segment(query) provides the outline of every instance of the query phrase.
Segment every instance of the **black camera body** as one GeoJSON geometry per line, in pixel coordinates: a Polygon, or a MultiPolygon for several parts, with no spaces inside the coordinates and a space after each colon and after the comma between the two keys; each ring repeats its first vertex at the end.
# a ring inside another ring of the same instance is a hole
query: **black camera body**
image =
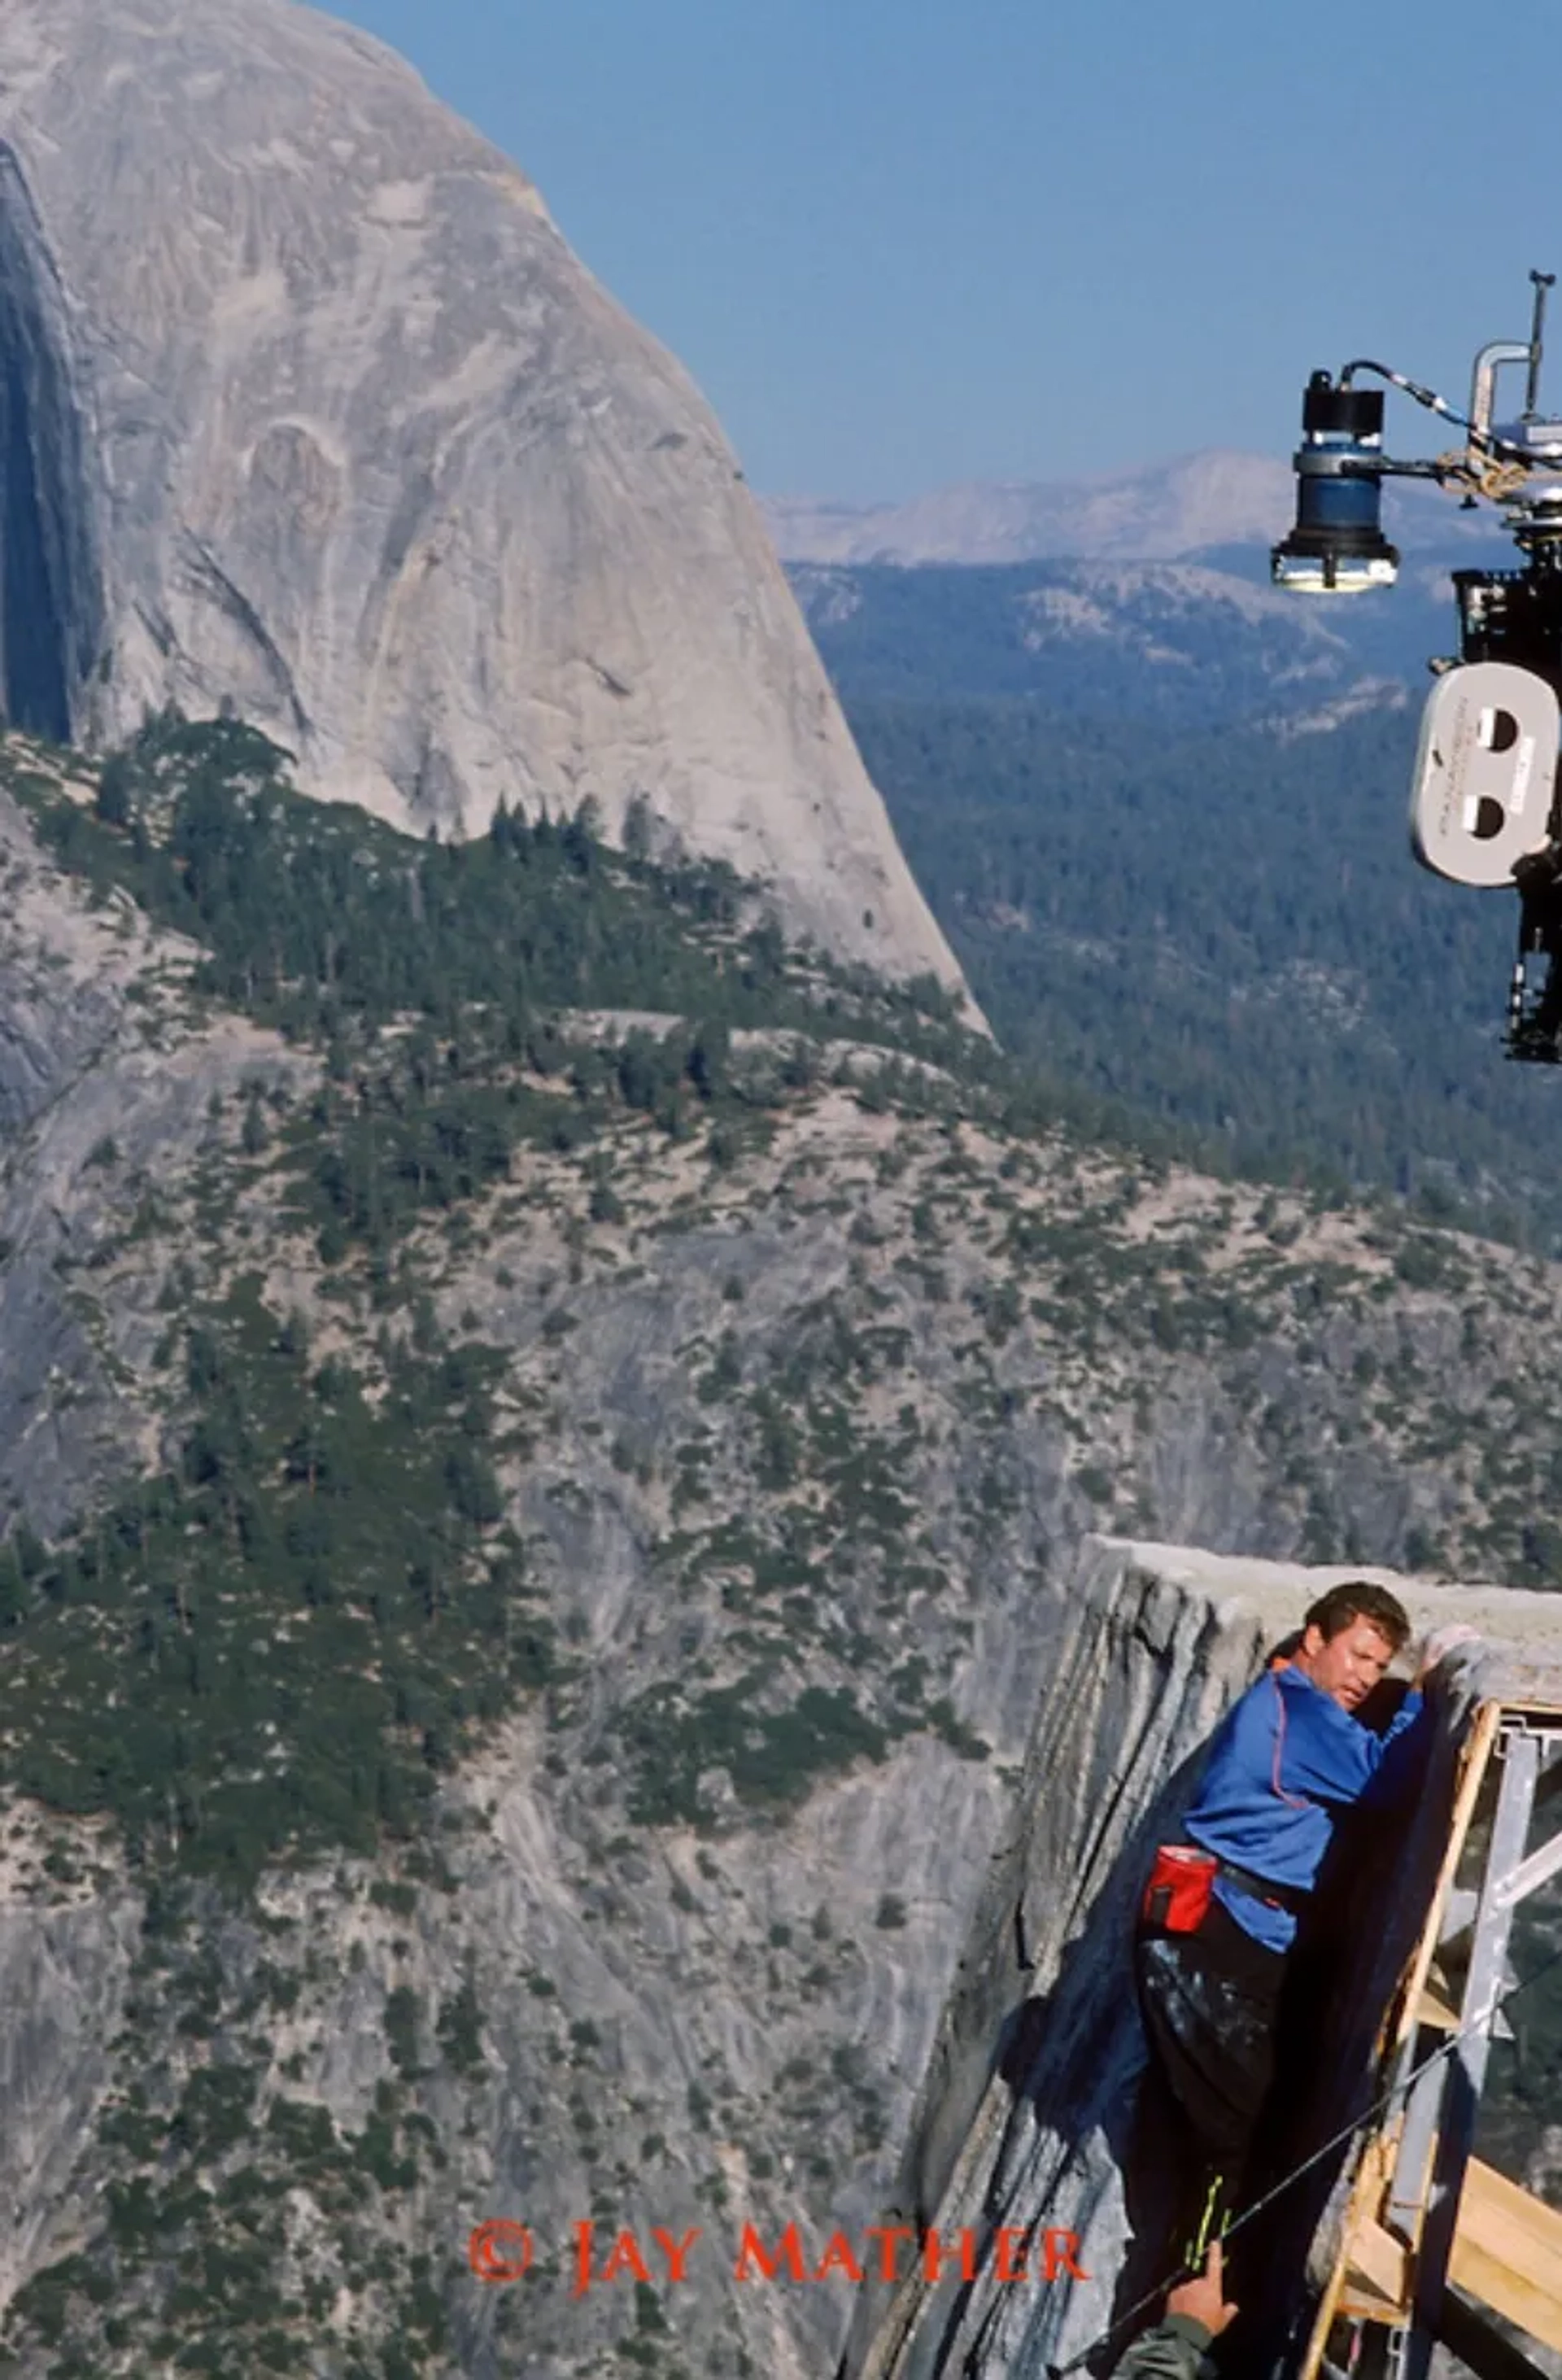
{"type": "Polygon", "coordinates": [[[1555,276],[1532,272],[1535,306],[1530,340],[1490,344],[1477,354],[1468,414],[1389,368],[1364,359],[1311,375],[1302,402],[1302,443],[1296,452],[1297,509],[1293,529],[1270,553],[1273,583],[1298,593],[1360,594],[1394,584],[1399,557],[1381,529],[1383,482],[1388,477],[1422,477],[1501,506],[1523,563],[1513,570],[1459,570],[1453,576],[1459,622],[1459,658],[1432,662],[1436,679],[1424,710],[1411,787],[1410,833],[1415,856],[1439,875],[1474,889],[1517,889],[1521,902],[1519,948],[1509,989],[1507,1049],[1511,1057],[1556,1063],[1562,1059],[1562,822],[1557,801],[1558,747],[1562,737],[1562,423],[1542,419],[1537,405],[1544,308],[1555,276]],[[1362,372],[1388,382],[1465,431],[1463,449],[1431,460],[1399,460],[1383,453],[1384,391],[1356,385],[1362,372]],[[1522,361],[1528,372],[1524,412],[1516,426],[1493,427],[1497,371],[1522,361]],[[1544,990],[1532,1000],[1525,961],[1539,952],[1551,961],[1544,990]]]}

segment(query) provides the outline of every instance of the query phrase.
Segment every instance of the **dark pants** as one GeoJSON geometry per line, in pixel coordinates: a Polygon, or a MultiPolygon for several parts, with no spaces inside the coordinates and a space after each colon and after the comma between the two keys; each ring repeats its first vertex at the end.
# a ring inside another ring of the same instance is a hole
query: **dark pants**
{"type": "Polygon", "coordinates": [[[1256,1943],[1215,1900],[1196,1934],[1170,1934],[1142,1925],[1135,1942],[1135,1964],[1140,2001],[1151,2054],[1150,2089],[1161,2099],[1167,2135],[1164,2154],[1179,2182],[1174,2247],[1202,2262],[1203,2241],[1241,2208],[1259,2121],[1274,2079],[1276,2026],[1287,1958],[1256,1943]]]}

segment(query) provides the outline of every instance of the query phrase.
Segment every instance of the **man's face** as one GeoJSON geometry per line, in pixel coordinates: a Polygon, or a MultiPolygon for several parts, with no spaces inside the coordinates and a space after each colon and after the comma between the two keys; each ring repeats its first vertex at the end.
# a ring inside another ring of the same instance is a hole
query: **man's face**
{"type": "Polygon", "coordinates": [[[1347,1711],[1353,1712],[1386,1673],[1396,1652],[1393,1644],[1372,1621],[1359,1616],[1327,1640],[1315,1623],[1307,1627],[1295,1663],[1314,1683],[1347,1711]]]}

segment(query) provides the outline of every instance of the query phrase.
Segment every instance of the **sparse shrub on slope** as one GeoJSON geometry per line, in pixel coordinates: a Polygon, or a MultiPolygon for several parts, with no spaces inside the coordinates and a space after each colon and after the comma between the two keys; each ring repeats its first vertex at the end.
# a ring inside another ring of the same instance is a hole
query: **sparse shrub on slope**
{"type": "Polygon", "coordinates": [[[342,1844],[367,1852],[383,1827],[406,1835],[478,1724],[546,1682],[557,1667],[551,1625],[527,1592],[524,1561],[491,1477],[488,1393],[498,1358],[471,1345],[428,1356],[394,1347],[375,1402],[347,1364],[313,1359],[300,1327],[277,1323],[243,1281],[224,1306],[189,1315],[182,1327],[190,1411],[176,1468],[145,1480],[52,1550],[17,1535],[0,1553],[0,1716],[13,1783],[61,1811],[113,1815],[141,1860],[197,1867],[246,1885],[266,1862],[342,1844]]]}

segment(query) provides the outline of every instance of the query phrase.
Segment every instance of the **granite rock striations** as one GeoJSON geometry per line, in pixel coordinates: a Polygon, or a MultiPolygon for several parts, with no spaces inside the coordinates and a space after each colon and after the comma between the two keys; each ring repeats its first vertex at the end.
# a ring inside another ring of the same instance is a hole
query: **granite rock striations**
{"type": "MultiPolygon", "coordinates": [[[[991,1863],[906,2143],[895,2197],[879,2220],[926,2224],[952,2238],[967,2228],[983,2246],[975,2285],[908,2269],[897,2289],[865,2290],[838,2380],[927,2380],[952,2368],[1002,2380],[1096,2362],[1123,2311],[1166,2280],[1164,2184],[1134,2119],[1145,2049],[1133,1994],[1122,1978],[1135,1907],[1155,1843],[1173,1838],[1211,1730],[1317,1594],[1361,1569],[1312,1568],[1100,1537],[1081,1544],[1071,1582],[1077,1626],[1061,1673],[1040,1706],[1010,1831],[991,1863]],[[1004,2286],[994,2248],[1000,2227],[1072,2234],[1082,2280],[1054,2287],[1004,2286]]],[[[1370,1570],[1403,1598],[1418,1633],[1462,1621],[1479,1633],[1435,1674],[1416,1795],[1396,1823],[1350,1840],[1352,1868],[1333,1867],[1339,1987],[1319,2010],[1306,2149],[1345,2134],[1368,2101],[1375,2026],[1414,1944],[1445,1848],[1459,1746],[1483,1694],[1554,1704],[1562,1689],[1562,1616],[1548,1595],[1441,1585],[1370,1570]]],[[[1280,2328],[1307,2303],[1309,2244],[1341,2162],[1338,2154],[1269,2216],[1265,2262],[1274,2301],[1248,2313],[1280,2328]]],[[[1143,2311],[1116,2336],[1117,2350],[1149,2317],[1143,2311]]]]}
{"type": "Polygon", "coordinates": [[[10,722],[63,740],[113,743],[170,701],[200,717],[228,705],[296,751],[306,788],[445,835],[484,828],[500,802],[559,815],[590,799],[614,832],[637,800],[652,833],[769,882],[788,929],[891,974],[960,977],[896,847],[731,453],[689,379],[575,261],[527,176],[432,98],[410,69],[378,42],[283,0],[9,0],[0,31],[0,700],[10,722]]]}

